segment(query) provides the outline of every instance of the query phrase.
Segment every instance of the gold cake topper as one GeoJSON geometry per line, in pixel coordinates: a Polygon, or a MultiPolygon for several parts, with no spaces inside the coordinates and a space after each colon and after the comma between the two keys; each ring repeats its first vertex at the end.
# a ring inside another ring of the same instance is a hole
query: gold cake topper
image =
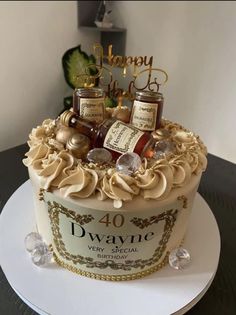
{"type": "Polygon", "coordinates": [[[85,69],[84,73],[80,74],[76,77],[77,81],[83,79],[84,87],[92,87],[96,85],[99,79],[99,84],[105,91],[108,97],[114,97],[120,100],[124,97],[130,100],[133,100],[136,91],[141,91],[146,90],[158,92],[159,86],[168,81],[168,75],[164,70],[157,68],[153,68],[153,56],[149,57],[145,56],[122,56],[113,54],[112,45],[108,46],[107,56],[106,54],[105,56],[103,47],[99,44],[94,44],[93,49],[96,62],[95,64],[88,64],[85,69]],[[123,78],[127,77],[127,72],[129,71],[131,75],[131,80],[129,81],[127,89],[119,86],[118,80],[114,79],[112,69],[115,67],[120,69],[123,78]],[[91,76],[90,71],[96,69],[96,74],[91,76]],[[139,78],[142,81],[142,85],[138,82],[139,78]]]}

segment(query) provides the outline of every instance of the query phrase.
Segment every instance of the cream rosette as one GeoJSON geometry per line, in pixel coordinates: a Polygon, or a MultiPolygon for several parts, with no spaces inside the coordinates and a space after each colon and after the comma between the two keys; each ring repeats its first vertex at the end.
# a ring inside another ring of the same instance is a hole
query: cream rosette
{"type": "Polygon", "coordinates": [[[35,146],[42,143],[50,138],[54,135],[54,133],[56,125],[55,121],[54,121],[50,119],[47,119],[43,121],[42,125],[37,127],[38,128],[33,128],[31,134],[29,135],[29,139],[31,139],[27,142],[29,146],[30,147],[35,146]]]}
{"type": "Polygon", "coordinates": [[[198,174],[206,169],[207,163],[207,159],[205,155],[202,151],[196,151],[196,149],[192,148],[185,154],[186,159],[188,162],[191,168],[191,172],[195,174],[198,174]]]}
{"type": "Polygon", "coordinates": [[[190,147],[195,146],[197,142],[195,137],[194,137],[193,133],[182,130],[176,130],[173,134],[172,138],[175,143],[176,143],[176,149],[178,154],[181,154],[187,151],[190,147]]]}
{"type": "Polygon", "coordinates": [[[65,178],[68,176],[68,172],[73,166],[75,161],[72,155],[67,152],[67,151],[64,150],[59,153],[55,152],[54,153],[49,155],[46,159],[42,160],[41,166],[41,170],[38,170],[38,175],[41,176],[41,182],[42,188],[47,189],[50,187],[58,187],[61,182],[65,178]]]}
{"type": "Polygon", "coordinates": [[[43,160],[47,158],[51,152],[51,150],[48,144],[44,143],[40,143],[36,145],[29,148],[31,149],[26,153],[27,158],[23,159],[23,163],[28,167],[31,166],[36,170],[41,169],[41,165],[43,160]]]}
{"type": "Polygon", "coordinates": [[[139,193],[139,189],[136,184],[136,180],[132,177],[118,172],[113,169],[109,169],[105,176],[103,178],[101,182],[101,188],[102,190],[110,199],[117,200],[127,201],[132,200],[134,195],[138,195],[139,193]]]}
{"type": "Polygon", "coordinates": [[[68,176],[61,181],[58,185],[63,196],[67,197],[69,196],[73,198],[86,198],[92,195],[95,191],[98,181],[98,175],[96,171],[91,169],[87,169],[85,168],[79,163],[74,169],[70,170],[68,176]]]}
{"type": "Polygon", "coordinates": [[[176,131],[181,130],[182,130],[181,126],[178,124],[170,121],[166,119],[162,119],[162,124],[165,130],[166,129],[170,134],[174,134],[176,131]]]}
{"type": "Polygon", "coordinates": [[[186,160],[186,159],[183,154],[182,156],[176,156],[172,158],[169,160],[169,164],[172,170],[173,176],[173,186],[175,187],[179,187],[183,186],[189,182],[192,173],[191,168],[189,164],[186,160]]]}
{"type": "Polygon", "coordinates": [[[171,169],[166,160],[159,160],[154,163],[148,170],[147,166],[147,162],[145,161],[143,170],[136,174],[137,182],[137,186],[142,189],[142,194],[143,192],[144,199],[164,199],[169,193],[172,187],[173,181],[173,174],[171,169]]]}

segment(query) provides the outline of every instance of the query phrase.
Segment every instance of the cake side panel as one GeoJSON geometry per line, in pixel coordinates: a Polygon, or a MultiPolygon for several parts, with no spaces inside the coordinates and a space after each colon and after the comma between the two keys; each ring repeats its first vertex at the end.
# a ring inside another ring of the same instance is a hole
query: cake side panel
{"type": "Polygon", "coordinates": [[[178,220],[176,220],[176,223],[174,227],[173,232],[168,243],[168,248],[166,249],[170,252],[173,249],[178,247],[180,245],[180,241],[183,242],[184,240],[187,229],[188,228],[189,220],[191,213],[198,188],[200,182],[200,178],[199,178],[194,187],[191,188],[188,192],[186,188],[186,193],[183,192],[183,194],[178,196],[179,200],[183,201],[182,202],[182,208],[180,212],[179,210],[178,220]]]}
{"type": "Polygon", "coordinates": [[[45,202],[42,199],[42,188],[41,188],[39,179],[37,175],[34,170],[30,167],[28,168],[30,181],[33,189],[33,194],[34,210],[36,221],[36,225],[39,235],[40,233],[47,244],[51,244],[52,242],[52,237],[50,223],[47,206],[45,202]]]}
{"type": "Polygon", "coordinates": [[[91,273],[95,275],[118,276],[127,276],[147,271],[163,264],[165,257],[167,257],[170,250],[180,245],[185,235],[189,217],[198,185],[198,183],[183,195],[179,195],[173,202],[159,208],[158,207],[140,210],[136,212],[133,211],[129,212],[115,209],[111,207],[110,211],[83,207],[62,198],[51,193],[45,192],[44,199],[47,205],[53,237],[52,243],[54,252],[60,264],[69,269],[79,273],[83,272],[91,273]]]}

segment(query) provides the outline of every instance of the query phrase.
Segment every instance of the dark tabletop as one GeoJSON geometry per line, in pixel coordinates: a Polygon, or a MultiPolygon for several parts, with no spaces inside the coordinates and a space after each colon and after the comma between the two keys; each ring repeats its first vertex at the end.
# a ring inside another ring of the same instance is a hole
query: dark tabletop
{"type": "MultiPolygon", "coordinates": [[[[210,154],[208,156],[208,166],[206,171],[203,175],[199,189],[200,194],[204,197],[214,214],[218,224],[221,236],[221,251],[219,264],[217,272],[212,284],[204,296],[187,314],[190,315],[202,314],[227,315],[236,315],[236,248],[235,244],[236,240],[236,165],[210,154]]],[[[27,149],[27,145],[22,145],[0,153],[0,212],[8,199],[17,188],[28,179],[27,169],[21,161],[27,149]]],[[[28,307],[13,291],[0,268],[0,315],[22,315],[37,314],[28,307]]]]}

